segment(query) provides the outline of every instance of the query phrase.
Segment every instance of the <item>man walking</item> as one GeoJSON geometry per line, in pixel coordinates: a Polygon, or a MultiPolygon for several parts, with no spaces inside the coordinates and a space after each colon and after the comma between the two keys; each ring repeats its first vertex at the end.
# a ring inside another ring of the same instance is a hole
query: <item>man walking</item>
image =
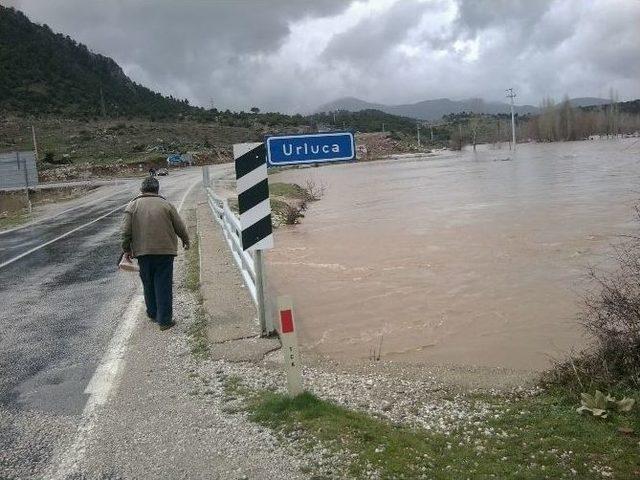
{"type": "Polygon", "coordinates": [[[130,202],[126,208],[122,232],[122,248],[127,258],[137,258],[144,292],[147,316],[159,324],[161,330],[167,330],[176,324],[172,319],[173,262],[177,254],[178,236],[181,239],[185,250],[189,248],[190,242],[186,228],[175,207],[163,197],[159,195],[159,182],[155,177],[149,176],[142,183],[140,195],[130,202]]]}

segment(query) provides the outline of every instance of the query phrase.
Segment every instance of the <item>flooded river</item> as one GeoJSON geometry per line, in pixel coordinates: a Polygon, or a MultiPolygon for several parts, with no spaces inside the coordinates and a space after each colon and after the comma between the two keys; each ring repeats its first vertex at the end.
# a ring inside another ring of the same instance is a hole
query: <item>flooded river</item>
{"type": "Polygon", "coordinates": [[[618,235],[634,229],[634,205],[640,196],[640,143],[635,139],[621,140],[520,145],[514,154],[507,148],[442,154],[429,157],[302,169],[282,172],[273,181],[296,181],[303,185],[308,178],[327,187],[324,198],[311,206],[301,225],[279,229],[276,236],[276,248],[268,254],[268,277],[274,291],[293,295],[302,347],[336,359],[366,359],[381,345],[382,359],[443,364],[498,366],[533,370],[547,367],[550,358],[559,357],[570,348],[584,345],[585,340],[575,318],[585,286],[586,265],[606,265],[610,247],[618,235]]]}

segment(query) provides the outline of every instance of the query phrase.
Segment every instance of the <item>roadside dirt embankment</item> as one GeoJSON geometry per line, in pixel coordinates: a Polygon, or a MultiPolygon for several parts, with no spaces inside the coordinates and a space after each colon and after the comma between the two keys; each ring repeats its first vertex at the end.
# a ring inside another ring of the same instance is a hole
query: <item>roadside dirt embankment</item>
{"type": "MultiPolygon", "coordinates": [[[[29,197],[33,207],[54,203],[67,201],[84,195],[95,188],[94,186],[63,186],[61,187],[31,189],[29,191],[29,197]]],[[[25,190],[13,190],[11,191],[0,191],[0,218],[7,218],[12,215],[23,212],[28,208],[28,202],[25,190]]]]}
{"type": "Polygon", "coordinates": [[[400,137],[396,137],[392,134],[388,132],[379,132],[375,133],[356,133],[356,147],[358,160],[365,161],[387,158],[393,155],[411,153],[429,153],[430,150],[418,147],[416,143],[412,143],[400,137]]]}

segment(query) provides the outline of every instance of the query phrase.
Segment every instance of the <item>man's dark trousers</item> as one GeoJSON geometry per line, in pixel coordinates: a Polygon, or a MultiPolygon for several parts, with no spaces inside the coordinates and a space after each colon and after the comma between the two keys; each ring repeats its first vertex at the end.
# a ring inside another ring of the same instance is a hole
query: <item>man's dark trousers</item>
{"type": "Polygon", "coordinates": [[[147,312],[147,315],[161,325],[169,325],[172,321],[172,295],[173,269],[174,255],[144,255],[137,257],[140,270],[140,277],[142,281],[147,312]]]}

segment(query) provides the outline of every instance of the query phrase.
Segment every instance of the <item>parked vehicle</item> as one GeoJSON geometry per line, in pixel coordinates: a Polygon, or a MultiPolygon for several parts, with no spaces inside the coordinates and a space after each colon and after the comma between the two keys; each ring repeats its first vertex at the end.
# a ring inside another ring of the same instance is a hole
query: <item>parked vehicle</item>
{"type": "Polygon", "coordinates": [[[157,175],[160,176],[166,176],[170,173],[169,172],[167,168],[160,168],[159,170],[158,168],[157,175]]]}
{"type": "Polygon", "coordinates": [[[180,154],[176,153],[168,156],[167,161],[168,166],[172,167],[191,166],[193,163],[193,156],[189,153],[180,154]]]}

